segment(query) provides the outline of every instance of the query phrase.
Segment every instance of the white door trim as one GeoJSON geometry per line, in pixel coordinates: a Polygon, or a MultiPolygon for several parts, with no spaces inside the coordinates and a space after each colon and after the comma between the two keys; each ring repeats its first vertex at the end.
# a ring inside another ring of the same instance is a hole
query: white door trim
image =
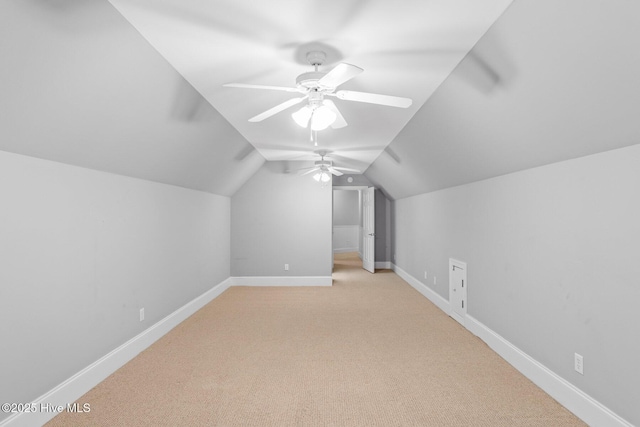
{"type": "Polygon", "coordinates": [[[363,235],[363,268],[371,273],[375,272],[375,187],[370,187],[362,191],[363,197],[363,226],[364,230],[363,235]]]}

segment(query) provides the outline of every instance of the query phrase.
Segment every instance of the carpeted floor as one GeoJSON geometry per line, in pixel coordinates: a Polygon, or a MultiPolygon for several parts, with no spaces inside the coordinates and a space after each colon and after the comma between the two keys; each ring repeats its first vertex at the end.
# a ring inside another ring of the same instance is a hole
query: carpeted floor
{"type": "Polygon", "coordinates": [[[582,422],[524,377],[483,343],[389,270],[379,270],[373,275],[363,270],[356,254],[337,254],[333,287],[232,287],[77,401],[91,404],[90,413],[63,413],[52,420],[47,426],[488,426],[585,426],[582,422]]]}

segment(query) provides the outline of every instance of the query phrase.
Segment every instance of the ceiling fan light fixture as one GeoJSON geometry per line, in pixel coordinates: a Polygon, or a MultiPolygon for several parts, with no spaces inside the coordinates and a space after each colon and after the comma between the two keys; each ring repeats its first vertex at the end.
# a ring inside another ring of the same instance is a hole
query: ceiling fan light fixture
{"type": "Polygon", "coordinates": [[[305,129],[307,127],[310,120],[313,112],[311,108],[307,105],[292,114],[292,117],[297,124],[305,129]]]}
{"type": "Polygon", "coordinates": [[[335,122],[337,115],[328,106],[322,105],[313,110],[311,118],[311,126],[312,130],[317,131],[323,130],[335,122]]]}
{"type": "Polygon", "coordinates": [[[292,117],[299,126],[306,128],[310,125],[312,130],[317,131],[323,130],[325,129],[336,121],[337,117],[336,113],[326,106],[322,105],[315,107],[308,105],[306,105],[299,110],[293,113],[292,117]]]}
{"type": "Polygon", "coordinates": [[[322,183],[328,183],[331,179],[331,175],[329,172],[322,170],[317,173],[313,176],[314,180],[315,180],[322,183]]]}

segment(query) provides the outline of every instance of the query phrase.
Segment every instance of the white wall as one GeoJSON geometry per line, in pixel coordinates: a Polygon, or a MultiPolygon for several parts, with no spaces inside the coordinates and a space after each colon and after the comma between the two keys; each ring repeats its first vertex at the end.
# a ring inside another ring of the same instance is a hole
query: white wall
{"type": "Polygon", "coordinates": [[[358,252],[359,246],[360,227],[359,192],[356,190],[349,190],[333,189],[333,249],[334,253],[354,252],[358,252]]]}
{"type": "Polygon", "coordinates": [[[342,226],[359,225],[359,202],[358,191],[354,190],[333,190],[333,222],[334,226],[342,226]]]}
{"type": "Polygon", "coordinates": [[[640,350],[640,280],[640,144],[630,147],[554,164],[453,188],[397,200],[394,204],[393,217],[395,264],[448,300],[448,258],[453,257],[468,263],[468,313],[526,353],[634,425],[640,425],[640,365],[637,361],[640,350]],[[574,351],[584,356],[584,376],[573,370],[574,351]],[[422,279],[425,269],[429,275],[426,281],[422,279]]]}
{"type": "Polygon", "coordinates": [[[290,167],[283,162],[267,162],[231,199],[231,275],[238,277],[259,277],[306,276],[330,278],[332,266],[331,222],[332,212],[332,190],[330,185],[322,186],[309,176],[301,176],[284,172],[290,167]],[[285,272],[283,264],[289,264],[290,269],[285,272]]]}
{"type": "Polygon", "coordinates": [[[3,343],[0,355],[0,402],[30,402],[193,299],[229,277],[230,249],[229,198],[8,153],[0,151],[0,330],[3,343]],[[139,322],[139,310],[145,307],[146,321],[139,322]]]}

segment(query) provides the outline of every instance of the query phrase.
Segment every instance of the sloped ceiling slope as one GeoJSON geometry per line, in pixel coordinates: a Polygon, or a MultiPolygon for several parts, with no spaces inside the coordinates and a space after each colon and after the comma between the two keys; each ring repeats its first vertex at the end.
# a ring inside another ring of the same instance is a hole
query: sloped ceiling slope
{"type": "Polygon", "coordinates": [[[5,0],[0,6],[0,150],[56,161],[98,170],[230,196],[264,163],[264,158],[152,48],[108,2],[103,0],[78,1],[74,0],[5,0]]]}
{"type": "Polygon", "coordinates": [[[150,43],[268,160],[319,160],[316,150],[331,151],[331,159],[337,165],[364,171],[392,140],[511,2],[511,0],[403,0],[399,2],[384,0],[271,0],[267,1],[243,0],[109,0],[150,43]],[[359,66],[365,71],[340,85],[338,89],[412,98],[413,104],[404,109],[359,102],[351,102],[331,96],[348,126],[320,131],[316,142],[310,141],[310,131],[293,122],[291,114],[309,102],[298,93],[275,90],[223,87],[228,83],[294,88],[297,76],[314,70],[306,55],[316,51],[324,53],[318,72],[327,72],[342,62],[359,66]],[[280,112],[255,122],[248,119],[276,108],[280,112]]]}
{"type": "Polygon", "coordinates": [[[364,174],[394,200],[489,178],[547,164],[640,143],[640,85],[637,80],[640,75],[640,2],[621,0],[540,0],[534,1],[516,0],[483,37],[396,138],[364,174]]]}

